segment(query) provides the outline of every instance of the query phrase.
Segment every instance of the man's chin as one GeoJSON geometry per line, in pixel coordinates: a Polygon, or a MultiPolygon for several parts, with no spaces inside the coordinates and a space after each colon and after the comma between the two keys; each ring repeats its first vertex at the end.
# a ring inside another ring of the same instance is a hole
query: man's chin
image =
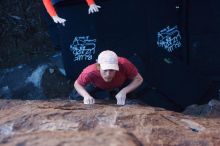
{"type": "Polygon", "coordinates": [[[105,82],[111,82],[113,80],[111,79],[105,79],[105,82]]]}

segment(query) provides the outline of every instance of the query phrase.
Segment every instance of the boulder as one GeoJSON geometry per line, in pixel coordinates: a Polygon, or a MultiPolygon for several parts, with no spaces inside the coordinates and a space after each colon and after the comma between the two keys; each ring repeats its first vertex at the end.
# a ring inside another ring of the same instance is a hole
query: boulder
{"type": "MultiPolygon", "coordinates": [[[[128,146],[162,146],[166,145],[173,146],[181,145],[186,146],[216,146],[220,145],[220,128],[219,117],[199,116],[173,112],[160,108],[155,108],[130,102],[124,106],[118,106],[115,101],[109,102],[98,100],[96,104],[92,105],[84,105],[82,101],[54,100],[45,101],[45,100],[2,100],[0,102],[0,145],[4,146],[19,145],[43,145],[47,146],[51,145],[56,146],[61,145],[70,146],[74,145],[79,146],[97,145],[128,146]]],[[[215,104],[216,107],[210,113],[219,113],[219,104],[215,104]]]]}

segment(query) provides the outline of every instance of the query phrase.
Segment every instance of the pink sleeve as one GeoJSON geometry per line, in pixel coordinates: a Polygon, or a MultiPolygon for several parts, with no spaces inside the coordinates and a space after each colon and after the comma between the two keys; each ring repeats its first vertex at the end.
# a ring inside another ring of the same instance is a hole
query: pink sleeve
{"type": "Polygon", "coordinates": [[[86,73],[82,72],[77,79],[77,81],[80,85],[85,86],[89,83],[90,83],[90,79],[88,75],[88,73],[86,73]]]}
{"type": "Polygon", "coordinates": [[[52,0],[43,0],[43,3],[47,11],[51,17],[53,16],[57,16],[56,10],[55,9],[51,1],[52,0]]]}
{"type": "Polygon", "coordinates": [[[86,0],[87,3],[90,7],[90,5],[95,3],[94,0],[86,0]]]}
{"type": "MultiPolygon", "coordinates": [[[[51,17],[53,16],[57,16],[56,10],[55,9],[51,1],[52,0],[43,0],[43,3],[47,11],[51,17]]],[[[94,0],[86,0],[87,3],[90,7],[90,5],[95,3],[94,0]]]]}

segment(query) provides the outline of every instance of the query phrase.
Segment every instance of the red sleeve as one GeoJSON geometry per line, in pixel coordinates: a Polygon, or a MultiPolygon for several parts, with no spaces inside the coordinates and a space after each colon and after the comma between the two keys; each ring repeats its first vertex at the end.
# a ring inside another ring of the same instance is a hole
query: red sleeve
{"type": "Polygon", "coordinates": [[[136,69],[135,65],[125,58],[121,58],[122,62],[121,60],[122,64],[122,66],[124,71],[126,75],[129,79],[133,79],[136,75],[137,77],[138,72],[137,67],[136,69]]]}
{"type": "MultiPolygon", "coordinates": [[[[43,3],[47,11],[51,17],[53,16],[57,16],[56,10],[55,9],[51,1],[52,0],[43,0],[43,3]]],[[[86,0],[87,3],[90,7],[90,5],[95,3],[94,0],[86,0]]]]}
{"type": "Polygon", "coordinates": [[[95,3],[94,0],[86,0],[87,3],[90,7],[90,5],[95,3]]]}
{"type": "Polygon", "coordinates": [[[43,0],[43,3],[47,11],[51,17],[53,16],[57,16],[56,10],[55,9],[51,1],[52,0],[43,0]]]}
{"type": "Polygon", "coordinates": [[[91,78],[90,80],[88,73],[86,73],[82,72],[77,79],[77,81],[80,85],[85,86],[91,82],[91,78]]]}

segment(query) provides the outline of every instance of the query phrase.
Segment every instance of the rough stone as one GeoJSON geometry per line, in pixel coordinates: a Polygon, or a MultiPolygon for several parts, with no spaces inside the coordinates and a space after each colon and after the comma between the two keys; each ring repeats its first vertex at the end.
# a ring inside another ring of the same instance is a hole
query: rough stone
{"type": "Polygon", "coordinates": [[[220,124],[219,116],[213,117],[215,115],[220,112],[218,109],[220,105],[218,101],[215,102],[215,108],[207,115],[191,115],[184,113],[178,113],[159,108],[155,108],[144,105],[140,105],[136,103],[132,104],[132,102],[124,106],[119,106],[115,104],[115,101],[109,102],[98,100],[96,104],[92,105],[84,105],[81,101],[55,100],[44,101],[42,100],[0,100],[0,145],[6,146],[17,145],[43,145],[47,146],[52,145],[66,146],[70,145],[83,146],[91,145],[96,146],[101,145],[120,146],[124,145],[131,146],[169,146],[175,146],[179,145],[184,146],[216,146],[220,145],[220,124]]]}

